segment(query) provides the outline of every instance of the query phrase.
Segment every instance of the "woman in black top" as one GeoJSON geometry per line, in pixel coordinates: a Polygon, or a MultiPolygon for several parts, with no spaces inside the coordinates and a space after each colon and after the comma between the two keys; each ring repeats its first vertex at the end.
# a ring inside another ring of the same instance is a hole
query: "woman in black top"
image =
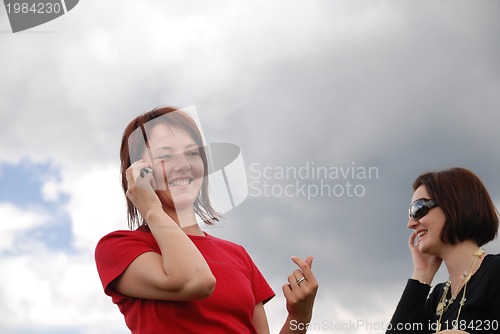
{"type": "Polygon", "coordinates": [[[499,223],[497,211],[485,187],[476,175],[462,167],[447,170],[422,174],[414,181],[412,203],[409,210],[408,227],[414,230],[409,239],[409,246],[413,262],[413,273],[407,284],[390,324],[387,333],[500,333],[500,255],[489,255],[480,247],[494,239],[497,235],[499,223]],[[429,296],[430,284],[443,261],[447,269],[449,276],[448,281],[437,285],[429,296]]]}

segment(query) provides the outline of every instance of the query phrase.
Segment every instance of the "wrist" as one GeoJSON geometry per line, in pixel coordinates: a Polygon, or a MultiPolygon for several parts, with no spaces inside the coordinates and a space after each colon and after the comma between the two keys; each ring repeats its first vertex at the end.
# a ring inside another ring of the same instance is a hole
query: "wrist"
{"type": "Polygon", "coordinates": [[[297,317],[293,316],[289,313],[283,326],[280,332],[280,334],[299,334],[306,333],[309,328],[311,319],[313,317],[297,317]]]}
{"type": "Polygon", "coordinates": [[[415,272],[415,270],[411,276],[411,280],[412,279],[416,280],[423,284],[425,284],[431,286],[432,281],[434,277],[434,274],[425,273],[419,272],[415,272]]]}
{"type": "Polygon", "coordinates": [[[310,323],[310,322],[312,318],[312,313],[305,314],[295,315],[289,313],[287,317],[287,321],[289,324],[293,323],[297,323],[306,324],[310,323]]]}

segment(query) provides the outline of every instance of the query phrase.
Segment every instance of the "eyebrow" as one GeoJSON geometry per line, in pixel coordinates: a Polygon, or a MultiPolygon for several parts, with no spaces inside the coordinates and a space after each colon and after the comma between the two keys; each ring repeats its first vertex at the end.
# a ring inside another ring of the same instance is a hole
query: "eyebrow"
{"type": "MultiPolygon", "coordinates": [[[[170,146],[164,146],[160,147],[153,149],[153,151],[164,150],[174,150],[174,148],[170,146]]],[[[199,148],[198,145],[194,144],[190,144],[184,147],[184,150],[188,150],[194,148],[199,148]]]]}

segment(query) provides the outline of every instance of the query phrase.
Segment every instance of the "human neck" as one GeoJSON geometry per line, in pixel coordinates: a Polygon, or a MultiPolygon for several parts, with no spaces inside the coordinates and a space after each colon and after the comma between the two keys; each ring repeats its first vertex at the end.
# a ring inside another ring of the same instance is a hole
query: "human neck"
{"type": "Polygon", "coordinates": [[[193,208],[179,209],[173,209],[168,207],[164,207],[164,211],[181,227],[186,234],[204,236],[203,232],[199,226],[193,208]]]}
{"type": "Polygon", "coordinates": [[[473,274],[479,267],[483,257],[477,258],[474,263],[475,253],[480,247],[473,241],[468,240],[455,245],[449,245],[446,250],[441,256],[447,268],[451,285],[453,290],[458,290],[456,293],[460,290],[464,272],[469,271],[473,274]]]}
{"type": "Polygon", "coordinates": [[[205,236],[205,234],[198,224],[194,225],[192,225],[185,227],[182,228],[182,229],[187,235],[194,236],[205,236]]]}

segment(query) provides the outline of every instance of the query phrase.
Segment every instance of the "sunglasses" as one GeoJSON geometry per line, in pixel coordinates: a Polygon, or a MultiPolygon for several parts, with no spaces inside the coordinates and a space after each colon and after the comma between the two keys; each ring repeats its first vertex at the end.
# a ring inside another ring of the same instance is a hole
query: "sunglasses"
{"type": "Polygon", "coordinates": [[[438,206],[437,202],[431,199],[429,199],[422,198],[416,200],[410,205],[409,210],[409,218],[415,219],[418,220],[425,216],[429,211],[431,209],[436,206],[438,206]]]}

